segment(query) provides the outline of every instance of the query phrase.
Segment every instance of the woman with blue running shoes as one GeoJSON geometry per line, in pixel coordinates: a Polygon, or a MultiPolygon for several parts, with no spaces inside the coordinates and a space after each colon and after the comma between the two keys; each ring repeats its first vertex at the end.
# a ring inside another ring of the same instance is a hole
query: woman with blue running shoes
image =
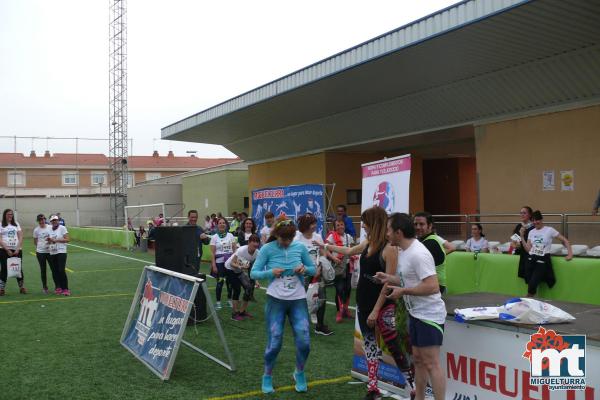
{"type": "Polygon", "coordinates": [[[264,373],[262,380],[262,392],[266,394],[274,392],[272,377],[273,368],[282,346],[285,319],[288,318],[293,329],[296,349],[296,368],[293,374],[296,392],[307,392],[307,382],[304,371],[305,364],[310,351],[310,341],[309,320],[304,283],[304,274],[314,276],[316,268],[305,246],[298,242],[293,242],[296,232],[296,227],[292,221],[281,217],[275,225],[267,244],[262,247],[251,271],[251,279],[268,279],[267,297],[265,309],[265,316],[267,332],[267,344],[264,357],[265,362],[264,373]]]}

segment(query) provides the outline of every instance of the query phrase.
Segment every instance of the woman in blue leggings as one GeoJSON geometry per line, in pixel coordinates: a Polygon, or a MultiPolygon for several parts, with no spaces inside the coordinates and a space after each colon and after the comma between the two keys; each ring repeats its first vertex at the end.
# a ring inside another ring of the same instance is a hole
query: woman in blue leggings
{"type": "Polygon", "coordinates": [[[296,228],[292,220],[280,219],[276,224],[267,243],[261,248],[260,253],[251,271],[251,279],[268,279],[267,298],[265,313],[267,336],[267,344],[264,357],[265,361],[264,374],[262,380],[262,393],[273,393],[272,372],[278,354],[282,346],[285,319],[288,318],[293,330],[296,348],[296,369],[293,374],[296,392],[307,392],[307,383],[304,371],[304,367],[310,351],[309,319],[304,284],[304,274],[312,276],[316,273],[316,268],[305,246],[293,240],[296,233],[296,228]]]}

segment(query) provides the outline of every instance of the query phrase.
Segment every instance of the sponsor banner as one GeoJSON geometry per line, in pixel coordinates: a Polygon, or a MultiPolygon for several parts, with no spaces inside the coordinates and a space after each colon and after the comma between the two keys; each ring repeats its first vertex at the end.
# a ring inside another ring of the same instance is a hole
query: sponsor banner
{"type": "Polygon", "coordinates": [[[163,380],[168,379],[173,364],[175,360],[180,341],[183,335],[195,293],[193,281],[186,280],[152,270],[145,269],[142,276],[142,286],[134,298],[135,311],[125,328],[122,344],[149,368],[163,380]]]}
{"type": "Polygon", "coordinates": [[[259,232],[265,224],[264,215],[270,211],[277,217],[284,214],[296,222],[298,217],[307,213],[312,213],[317,219],[317,233],[323,235],[325,212],[324,203],[325,193],[323,185],[317,184],[310,184],[308,185],[300,185],[281,187],[264,188],[252,191],[252,216],[257,225],[257,231],[259,232]]]}
{"type": "MultiPolygon", "coordinates": [[[[362,165],[362,197],[361,212],[374,206],[379,206],[385,209],[388,213],[409,211],[409,194],[411,161],[410,155],[391,158],[362,165]]],[[[376,332],[379,345],[383,350],[383,354],[378,372],[380,383],[387,384],[386,389],[391,390],[396,393],[407,395],[403,388],[406,384],[405,378],[394,362],[378,332],[376,332]]],[[[354,346],[354,353],[352,370],[357,377],[367,380],[367,365],[363,345],[363,341],[358,321],[355,319],[354,346]]],[[[364,231],[361,231],[361,238],[365,236],[364,231]]]]}
{"type": "Polygon", "coordinates": [[[540,329],[534,334],[519,333],[515,331],[480,325],[459,323],[448,319],[445,325],[444,343],[441,354],[441,360],[447,380],[446,399],[480,399],[600,400],[600,348],[587,342],[584,335],[560,335],[551,330],[540,329]]]}

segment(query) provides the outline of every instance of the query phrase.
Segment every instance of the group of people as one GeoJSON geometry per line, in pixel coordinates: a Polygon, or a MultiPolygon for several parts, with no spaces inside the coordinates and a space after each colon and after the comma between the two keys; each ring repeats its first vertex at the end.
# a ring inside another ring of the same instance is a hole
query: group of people
{"type": "MultiPolygon", "coordinates": [[[[36,250],[36,256],[40,269],[40,274],[43,292],[47,294],[49,290],[47,280],[47,266],[49,264],[55,288],[54,293],[58,295],[71,296],[66,272],[67,246],[69,235],[63,219],[57,214],[50,216],[50,224],[46,224],[46,217],[41,213],[37,217],[37,225],[33,231],[33,240],[36,250]]],[[[27,290],[24,284],[24,272],[22,266],[24,237],[22,228],[16,220],[13,209],[4,209],[2,216],[2,222],[0,228],[0,296],[4,296],[6,292],[9,259],[16,258],[21,272],[16,277],[20,293],[27,294],[27,290]]]]}

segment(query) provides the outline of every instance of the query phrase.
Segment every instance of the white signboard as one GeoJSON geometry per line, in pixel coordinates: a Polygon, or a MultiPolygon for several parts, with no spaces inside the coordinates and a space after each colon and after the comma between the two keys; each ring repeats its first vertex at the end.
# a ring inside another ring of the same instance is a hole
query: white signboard
{"type": "MultiPolygon", "coordinates": [[[[527,352],[527,345],[530,341],[530,335],[478,325],[460,323],[448,320],[445,325],[444,344],[441,351],[442,363],[447,381],[446,399],[479,400],[491,399],[564,400],[600,400],[600,348],[587,344],[581,360],[585,372],[586,390],[551,390],[550,386],[532,384],[532,370],[535,375],[536,368],[532,369],[530,361],[522,356],[527,352]]],[[[563,358],[564,367],[568,370],[568,358],[563,358]]],[[[553,360],[548,360],[550,373],[552,373],[553,360]]],[[[554,378],[558,384],[565,378],[554,378]]],[[[566,342],[570,336],[564,336],[566,342]]],[[[560,359],[557,365],[562,365],[560,359]]]]}
{"type": "Polygon", "coordinates": [[[409,192],[410,182],[411,160],[410,154],[402,156],[391,158],[365,164],[362,165],[362,211],[374,206],[378,206],[384,208],[388,213],[409,211],[409,192]]]}

